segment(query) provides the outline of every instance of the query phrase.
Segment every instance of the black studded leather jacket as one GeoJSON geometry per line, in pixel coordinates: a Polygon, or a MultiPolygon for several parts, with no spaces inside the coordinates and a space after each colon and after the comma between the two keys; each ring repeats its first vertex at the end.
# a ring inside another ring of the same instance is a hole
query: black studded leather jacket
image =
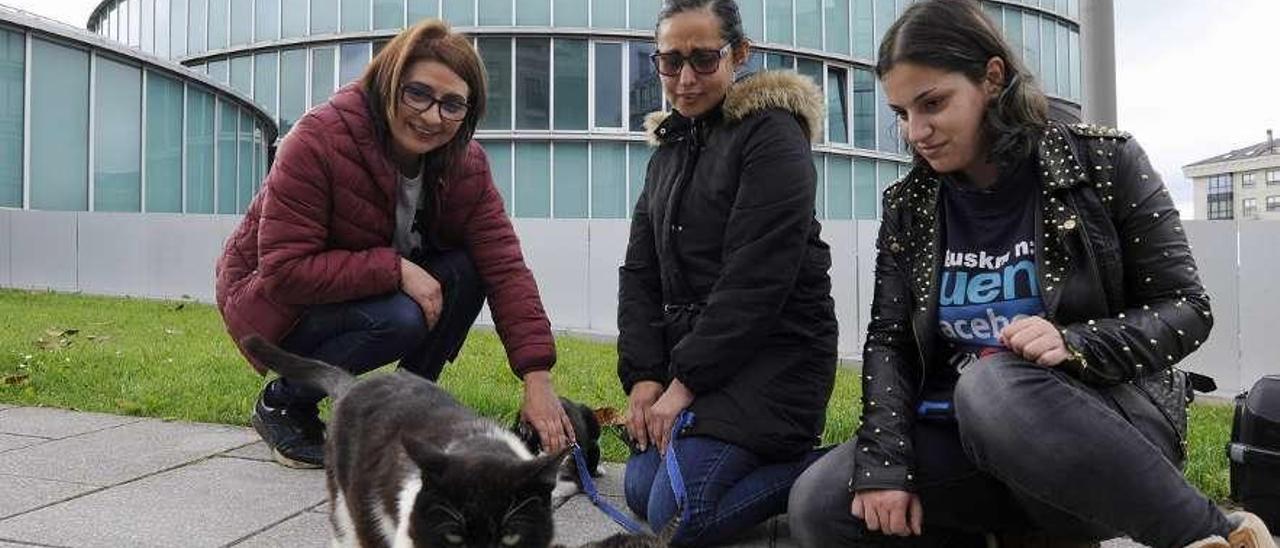
{"type": "MultiPolygon", "coordinates": [[[[1047,319],[1059,327],[1073,359],[1059,366],[1086,383],[1104,385],[1133,382],[1143,388],[1173,423],[1185,425],[1185,403],[1151,388],[1173,384],[1147,381],[1169,376],[1172,366],[1196,349],[1208,336],[1212,323],[1208,298],[1200,282],[1182,224],[1168,192],[1138,143],[1126,133],[1102,127],[1051,123],[1036,150],[1042,193],[1037,217],[1036,244],[1039,282],[1047,319]]],[[[883,218],[877,241],[874,294],[863,360],[862,422],[857,432],[858,451],[849,489],[912,489],[914,456],[911,435],[927,365],[940,358],[936,346],[939,256],[944,238],[938,212],[940,176],[919,163],[905,178],[887,189],[883,198],[883,218]]]]}

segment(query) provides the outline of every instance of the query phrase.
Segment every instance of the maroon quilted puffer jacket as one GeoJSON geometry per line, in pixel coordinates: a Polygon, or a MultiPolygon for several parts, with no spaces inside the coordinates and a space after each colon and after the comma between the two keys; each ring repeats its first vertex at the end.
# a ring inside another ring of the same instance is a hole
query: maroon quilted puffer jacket
{"type": "MultiPolygon", "coordinates": [[[[397,171],[376,136],[362,87],[350,84],[302,118],[283,141],[269,174],[237,230],[231,235],[217,264],[216,301],[229,333],[235,342],[253,332],[277,343],[292,329],[306,306],[359,299],[399,290],[401,258],[392,246],[396,200],[397,171]]],[[[435,184],[437,208],[426,237],[441,248],[465,248],[482,277],[497,330],[516,375],[551,367],[555,360],[553,336],[533,276],[525,265],[520,246],[491,177],[487,157],[480,145],[472,141],[458,178],[435,184]]],[[[249,359],[259,374],[266,369],[249,359]]]]}

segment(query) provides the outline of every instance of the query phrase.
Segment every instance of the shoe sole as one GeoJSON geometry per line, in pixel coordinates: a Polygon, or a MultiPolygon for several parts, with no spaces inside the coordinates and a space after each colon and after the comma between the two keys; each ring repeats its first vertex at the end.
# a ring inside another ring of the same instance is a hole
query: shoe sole
{"type": "Polygon", "coordinates": [[[283,466],[294,469],[319,469],[324,468],[322,464],[309,463],[290,458],[281,453],[278,449],[267,444],[267,439],[266,430],[259,417],[255,412],[251,416],[251,425],[270,450],[273,460],[277,463],[283,466]]]}

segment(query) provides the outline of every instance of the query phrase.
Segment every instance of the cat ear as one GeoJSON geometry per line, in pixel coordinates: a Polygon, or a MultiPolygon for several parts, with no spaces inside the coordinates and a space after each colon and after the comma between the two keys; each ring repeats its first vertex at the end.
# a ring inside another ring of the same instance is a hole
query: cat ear
{"type": "Polygon", "coordinates": [[[531,461],[532,472],[529,476],[531,480],[547,486],[549,489],[555,486],[558,474],[562,464],[566,457],[573,451],[569,448],[566,448],[555,454],[549,454],[538,457],[531,461]]]}
{"type": "Polygon", "coordinates": [[[419,439],[411,437],[402,437],[402,444],[410,458],[423,472],[425,476],[433,480],[443,477],[450,462],[448,455],[439,451],[433,446],[419,439]]]}

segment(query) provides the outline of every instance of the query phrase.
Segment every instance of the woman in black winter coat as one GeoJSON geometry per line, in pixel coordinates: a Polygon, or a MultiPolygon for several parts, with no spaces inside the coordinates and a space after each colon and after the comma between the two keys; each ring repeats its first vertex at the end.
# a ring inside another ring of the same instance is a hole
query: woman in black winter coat
{"type": "Polygon", "coordinates": [[[864,353],[862,423],[855,438],[826,455],[799,479],[790,500],[790,529],[805,547],[879,544],[885,535],[904,536],[903,545],[984,544],[984,534],[1045,535],[1059,540],[1091,542],[1125,534],[1148,546],[1275,546],[1264,525],[1252,514],[1226,515],[1184,479],[1179,469],[1185,455],[1186,377],[1172,367],[1206,340],[1213,321],[1176,209],[1140,147],[1128,134],[1109,129],[1049,122],[1045,96],[975,1],[933,0],[913,4],[886,33],[875,68],[916,161],[912,172],[885,192],[870,323],[864,353]]]}
{"type": "Polygon", "coordinates": [[[829,276],[830,256],[815,216],[816,179],[809,138],[822,130],[822,95],[811,81],[792,72],[761,73],[735,83],[733,73],[746,60],[749,50],[733,0],[683,0],[666,2],[657,27],[658,50],[653,59],[674,112],[650,115],[647,129],[656,148],[634,214],[625,263],[620,269],[618,374],[629,399],[627,428],[641,451],[628,462],[625,481],[628,506],[658,529],[681,513],[673,543],[701,545],[719,541],[784,511],[791,483],[816,456],[813,450],[823,429],[825,409],[834,383],[837,330],[829,276]],[[678,506],[661,455],[675,451],[689,499],[678,506]],[[674,421],[685,409],[693,413],[693,422],[673,440],[668,437],[674,421]]]}

